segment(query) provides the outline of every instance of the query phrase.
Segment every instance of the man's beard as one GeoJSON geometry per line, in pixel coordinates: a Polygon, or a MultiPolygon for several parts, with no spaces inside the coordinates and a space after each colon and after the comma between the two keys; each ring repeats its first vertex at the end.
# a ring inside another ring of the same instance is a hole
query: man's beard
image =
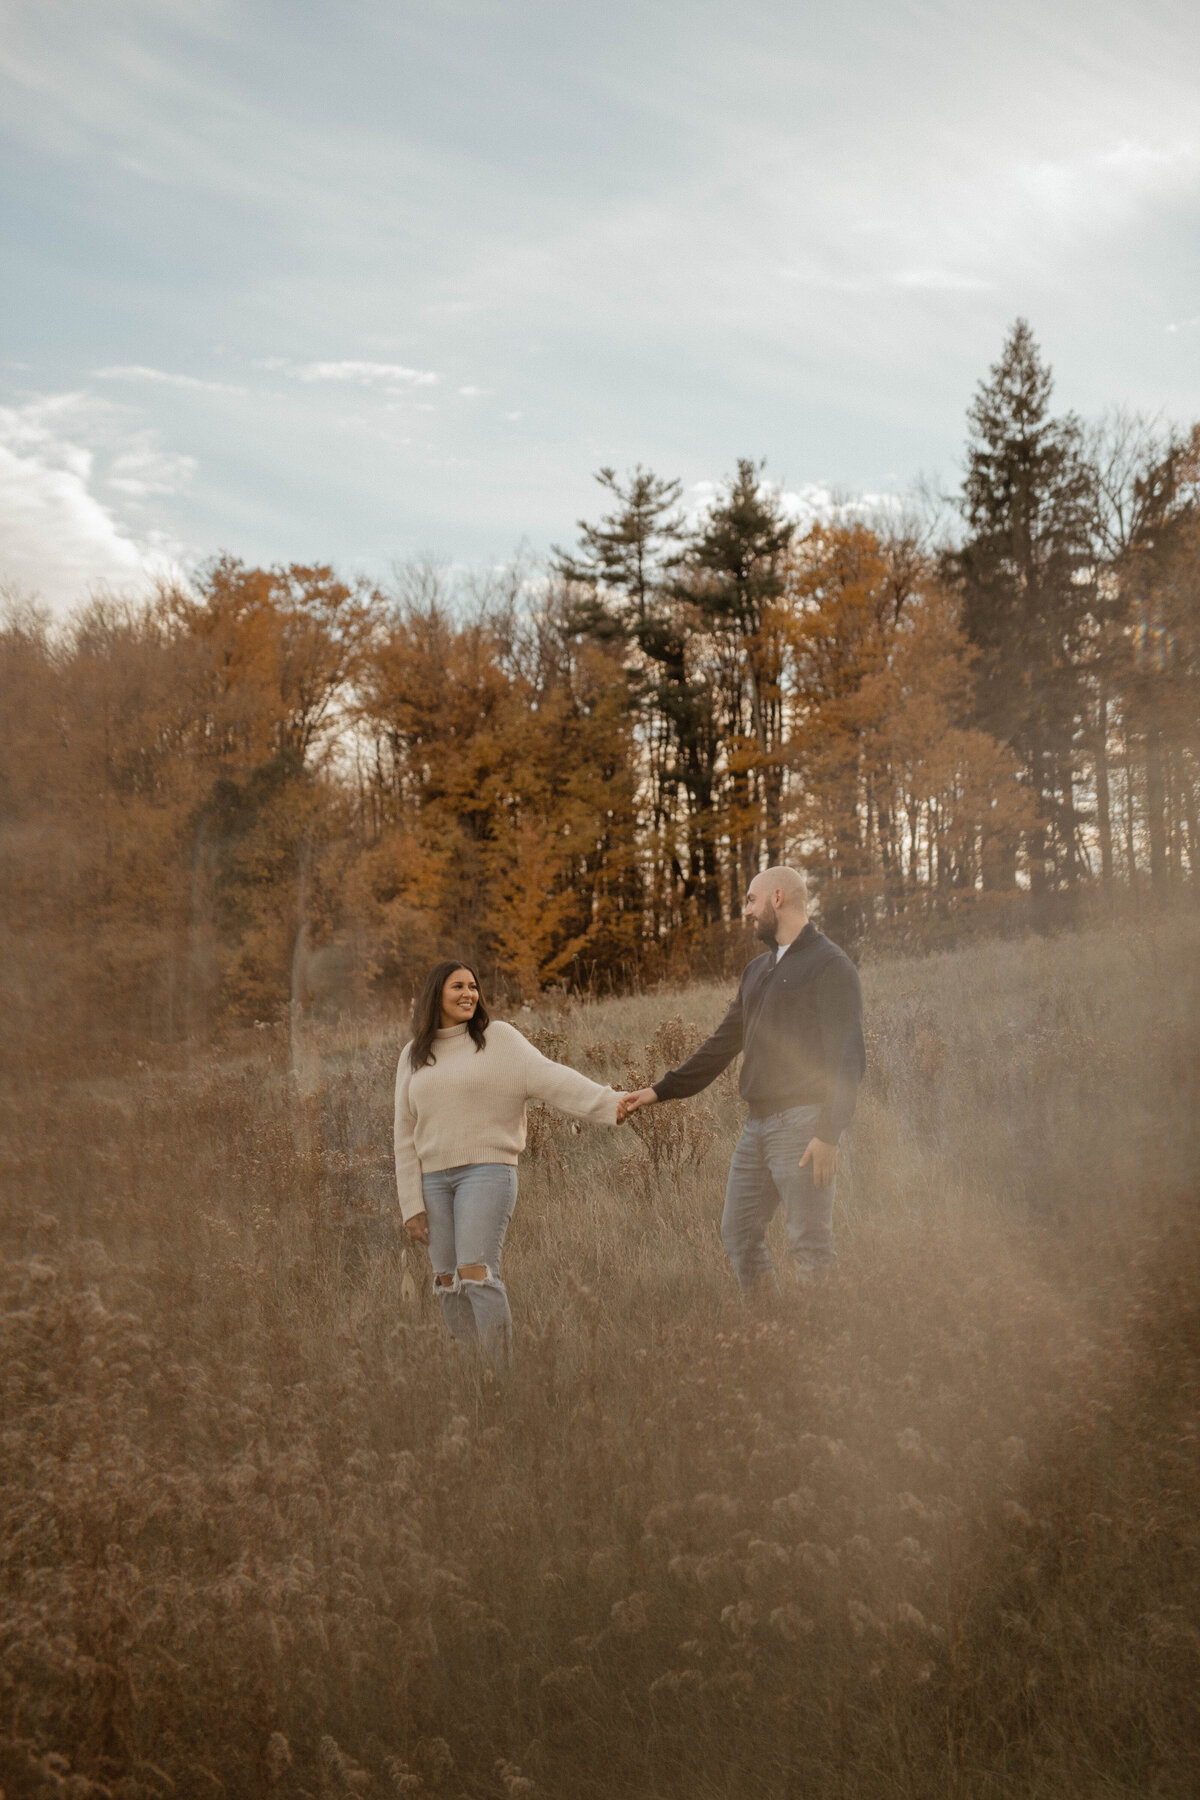
{"type": "Polygon", "coordinates": [[[755,933],[764,944],[774,947],[777,943],[776,935],[778,922],[777,914],[773,905],[769,903],[766,912],[755,921],[755,933]]]}

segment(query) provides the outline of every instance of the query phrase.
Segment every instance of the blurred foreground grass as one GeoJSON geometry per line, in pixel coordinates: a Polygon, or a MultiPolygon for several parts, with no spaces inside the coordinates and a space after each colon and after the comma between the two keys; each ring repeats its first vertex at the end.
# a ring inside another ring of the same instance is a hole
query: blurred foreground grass
{"type": "MultiPolygon", "coordinates": [[[[740,1309],[717,1233],[725,1166],[739,1117],[733,1080],[612,1134],[535,1113],[506,1267],[519,1333],[514,1371],[499,1384],[457,1356],[434,1315],[425,1265],[379,1212],[390,1199],[390,1088],[398,1036],[367,1025],[258,1034],[194,1069],[6,1077],[4,1145],[0,1790],[16,1797],[580,1796],[1187,1796],[1200,1792],[1200,1529],[1198,1495],[1200,931],[1187,919],[1155,930],[990,946],[866,972],[872,1065],[840,1185],[840,1276],[761,1321],[740,1309]]],[[[701,988],[519,1017],[546,1050],[623,1086],[659,1073],[720,1016],[726,993],[701,988]]]]}

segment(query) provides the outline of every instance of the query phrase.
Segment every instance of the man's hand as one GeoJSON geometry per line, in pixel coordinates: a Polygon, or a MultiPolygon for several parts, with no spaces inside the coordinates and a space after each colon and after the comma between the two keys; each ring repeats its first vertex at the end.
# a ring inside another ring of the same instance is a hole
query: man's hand
{"type": "Polygon", "coordinates": [[[405,1220],[405,1229],[410,1239],[418,1243],[428,1246],[429,1240],[429,1234],[427,1214],[423,1211],[405,1220]]]}
{"type": "Polygon", "coordinates": [[[832,1145],[814,1137],[809,1143],[799,1165],[802,1168],[811,1163],[814,1184],[817,1189],[823,1189],[832,1183],[837,1172],[838,1162],[838,1150],[836,1145],[832,1145]]]}
{"type": "Polygon", "coordinates": [[[618,1100],[617,1123],[622,1125],[632,1113],[644,1107],[657,1103],[659,1097],[651,1086],[622,1094],[618,1100]]]}

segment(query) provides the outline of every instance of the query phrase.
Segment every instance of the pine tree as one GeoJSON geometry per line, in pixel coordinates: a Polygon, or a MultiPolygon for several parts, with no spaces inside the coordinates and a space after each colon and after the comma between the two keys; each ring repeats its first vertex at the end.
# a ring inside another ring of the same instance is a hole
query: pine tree
{"type": "Polygon", "coordinates": [[[778,606],[785,592],[785,557],[796,528],[784,515],[778,496],[762,482],[762,465],[742,458],[693,543],[688,560],[689,590],[717,646],[722,709],[721,723],[730,775],[730,836],[737,849],[729,868],[730,912],[736,918],[745,888],[765,857],[771,863],[782,854],[782,770],[784,622],[778,606]]]}
{"type": "Polygon", "coordinates": [[[619,503],[595,525],[579,520],[579,553],[555,550],[551,567],[569,586],[568,618],[578,632],[601,643],[622,642],[627,648],[626,679],[634,715],[644,804],[647,817],[651,932],[656,941],[684,923],[713,924],[721,915],[713,821],[715,774],[721,737],[713,714],[711,686],[697,667],[702,622],[675,578],[685,553],[686,525],[678,507],[682,483],[661,478],[639,464],[623,483],[611,468],[601,469],[595,478],[619,503]]]}
{"type": "Polygon", "coordinates": [[[1153,888],[1157,891],[1182,878],[1185,868],[1195,876],[1200,848],[1200,426],[1185,439],[1173,436],[1143,468],[1134,484],[1138,518],[1125,553],[1116,566],[1127,655],[1120,696],[1127,757],[1127,806],[1131,816],[1140,809],[1143,830],[1130,832],[1128,863],[1131,876],[1138,869],[1137,838],[1141,834],[1153,888]],[[1141,765],[1136,776],[1129,764],[1141,765]]]}
{"type": "Polygon", "coordinates": [[[961,509],[970,533],[955,561],[963,585],[964,626],[980,653],[977,724],[1012,747],[1036,805],[1036,823],[1028,841],[1033,890],[1070,883],[1086,869],[1078,832],[1082,817],[1075,796],[1075,755],[1088,710],[1080,648],[1092,609],[1091,481],[1077,419],[1051,415],[1052,373],[1042,360],[1028,323],[1018,318],[987,383],[981,385],[968,414],[970,431],[961,509]]]}
{"type": "Polygon", "coordinates": [[[602,468],[594,479],[617,500],[617,507],[594,525],[579,519],[580,549],[577,554],[554,548],[551,565],[562,578],[584,590],[574,608],[582,629],[595,636],[633,634],[653,613],[669,573],[678,563],[685,522],[677,509],[682,489],[679,480],[665,480],[639,465],[622,482],[611,467],[602,468]]]}

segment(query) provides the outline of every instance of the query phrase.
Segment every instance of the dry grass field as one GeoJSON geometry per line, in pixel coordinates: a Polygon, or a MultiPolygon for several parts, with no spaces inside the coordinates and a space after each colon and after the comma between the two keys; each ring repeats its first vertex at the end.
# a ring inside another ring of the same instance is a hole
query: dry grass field
{"type": "MultiPolygon", "coordinates": [[[[389,1197],[390,1086],[398,1035],[375,1023],[253,1031],[210,1058],[117,1071],[8,1055],[4,1094],[1,1788],[6,1800],[383,1796],[673,1800],[1178,1797],[1200,1793],[1200,1518],[1198,1514],[1200,929],[1187,919],[1133,931],[994,945],[866,971],[872,1064],[841,1183],[839,1276],[760,1319],[741,1309],[717,1234],[724,1170],[739,1114],[732,1081],[612,1134],[536,1116],[505,1265],[518,1327],[515,1365],[500,1381],[459,1357],[434,1316],[425,1263],[378,1213],[389,1197]]],[[[719,1016],[722,990],[699,989],[523,1015],[542,1048],[622,1086],[658,1073],[719,1016]]]]}

